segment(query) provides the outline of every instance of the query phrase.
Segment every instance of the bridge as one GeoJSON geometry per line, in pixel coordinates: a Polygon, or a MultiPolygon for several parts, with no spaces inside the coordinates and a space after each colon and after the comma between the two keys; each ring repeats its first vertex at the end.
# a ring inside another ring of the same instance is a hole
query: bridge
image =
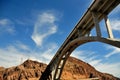
{"type": "Polygon", "coordinates": [[[79,46],[86,43],[90,42],[94,42],[96,41],[112,45],[112,46],[116,46],[116,47],[120,48],[120,40],[114,38],[110,24],[110,22],[108,18],[108,15],[118,4],[119,6],[120,0],[94,0],[93,2],[85,13],[77,24],[67,38],[62,45],[58,50],[53,58],[48,65],[46,69],[43,73],[40,79],[41,80],[60,80],[61,75],[65,64],[66,62],[66,61],[72,52],[74,50],[79,46]],[[102,34],[99,23],[100,23],[101,19],[102,21],[103,19],[106,25],[107,33],[108,37],[107,38],[103,37],[102,38],[102,34]],[[90,33],[93,28],[95,28],[96,32],[96,36],[94,36],[90,35],[90,33]]]}

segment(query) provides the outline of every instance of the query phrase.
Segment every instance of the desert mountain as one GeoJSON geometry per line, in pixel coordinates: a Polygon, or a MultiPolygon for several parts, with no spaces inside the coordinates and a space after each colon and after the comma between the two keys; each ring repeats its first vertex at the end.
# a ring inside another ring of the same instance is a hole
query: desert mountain
{"type": "MultiPolygon", "coordinates": [[[[90,65],[89,64],[75,58],[71,57],[67,60],[67,61],[64,68],[61,78],[61,80],[80,80],[88,78],[99,78],[99,80],[120,80],[120,79],[115,77],[112,75],[106,73],[102,73],[98,71],[90,65]]],[[[23,64],[13,67],[7,68],[0,67],[0,80],[39,80],[40,77],[42,73],[45,69],[47,65],[46,64],[35,61],[30,60],[26,60],[23,64]]]]}
{"type": "Polygon", "coordinates": [[[98,71],[93,67],[89,64],[84,62],[81,60],[77,59],[73,57],[70,57],[67,61],[62,74],[62,79],[65,80],[80,80],[88,78],[99,78],[99,80],[120,80],[120,79],[117,78],[110,74],[104,73],[102,73],[98,71]]]}

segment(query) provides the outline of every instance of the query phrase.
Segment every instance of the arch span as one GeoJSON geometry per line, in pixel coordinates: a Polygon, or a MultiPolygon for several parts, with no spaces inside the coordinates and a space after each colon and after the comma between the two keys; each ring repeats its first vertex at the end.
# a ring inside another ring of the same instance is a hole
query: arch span
{"type": "Polygon", "coordinates": [[[68,43],[66,46],[59,55],[59,57],[56,57],[59,59],[57,63],[55,65],[57,66],[54,67],[55,71],[53,75],[53,77],[54,79],[52,80],[59,80],[63,70],[63,68],[68,58],[73,51],[79,46],[86,43],[91,42],[95,42],[95,41],[104,43],[112,45],[117,47],[120,48],[120,41],[115,39],[108,38],[98,37],[81,37],[77,38],[68,43]]]}
{"type": "Polygon", "coordinates": [[[65,63],[69,56],[72,52],[75,49],[79,46],[86,43],[90,42],[94,42],[96,41],[106,43],[120,48],[120,40],[118,40],[114,39],[114,36],[113,36],[111,28],[109,18],[108,20],[108,15],[118,4],[119,6],[120,0],[94,0],[93,2],[86,12],[81,18],[75,27],[65,41],[59,49],[49,64],[44,72],[43,72],[41,77],[40,80],[59,80],[65,63]],[[101,20],[103,20],[104,18],[106,26],[108,37],[110,38],[103,38],[101,34],[100,24],[99,26],[99,24],[101,20]],[[96,36],[91,36],[89,35],[91,31],[94,27],[96,28],[96,32],[97,36],[95,37],[96,36]],[[85,37],[86,36],[88,37],[85,37]]]}

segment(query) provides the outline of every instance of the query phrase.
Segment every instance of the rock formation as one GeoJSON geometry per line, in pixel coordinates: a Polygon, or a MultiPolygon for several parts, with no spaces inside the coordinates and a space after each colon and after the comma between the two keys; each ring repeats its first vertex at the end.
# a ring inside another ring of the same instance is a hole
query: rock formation
{"type": "Polygon", "coordinates": [[[120,79],[117,78],[112,75],[106,73],[102,73],[98,71],[93,67],[89,64],[75,58],[71,57],[67,60],[67,61],[64,68],[61,79],[64,80],[80,80],[88,78],[99,78],[99,80],[120,80],[120,79]]]}
{"type": "MultiPolygon", "coordinates": [[[[61,78],[61,80],[78,80],[78,79],[80,80],[88,78],[99,78],[99,80],[120,80],[120,79],[115,77],[111,75],[106,73],[102,73],[98,71],[90,65],[89,64],[75,58],[71,57],[67,60],[67,61],[64,68],[61,78]]],[[[45,69],[47,65],[43,63],[38,62],[36,61],[28,60],[26,61],[22,64],[21,65],[9,68],[6,68],[6,69],[2,67],[0,67],[0,80],[39,80],[40,77],[42,73],[45,69]]]]}
{"type": "Polygon", "coordinates": [[[37,61],[28,60],[26,61],[22,64],[18,66],[5,69],[4,69],[0,71],[1,79],[0,80],[39,80],[40,77],[42,73],[45,69],[47,65],[42,63],[37,62],[37,61]]]}

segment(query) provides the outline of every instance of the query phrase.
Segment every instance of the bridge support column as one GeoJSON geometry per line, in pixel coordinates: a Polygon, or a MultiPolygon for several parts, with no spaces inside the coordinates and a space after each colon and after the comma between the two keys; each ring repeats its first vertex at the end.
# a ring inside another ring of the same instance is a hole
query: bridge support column
{"type": "Polygon", "coordinates": [[[96,12],[92,12],[93,20],[96,28],[96,32],[98,37],[101,37],[101,32],[99,24],[98,17],[96,12]]]}
{"type": "Polygon", "coordinates": [[[111,27],[110,22],[108,18],[109,17],[105,15],[104,18],[107,30],[108,34],[109,39],[110,38],[114,38],[111,27]]]}

